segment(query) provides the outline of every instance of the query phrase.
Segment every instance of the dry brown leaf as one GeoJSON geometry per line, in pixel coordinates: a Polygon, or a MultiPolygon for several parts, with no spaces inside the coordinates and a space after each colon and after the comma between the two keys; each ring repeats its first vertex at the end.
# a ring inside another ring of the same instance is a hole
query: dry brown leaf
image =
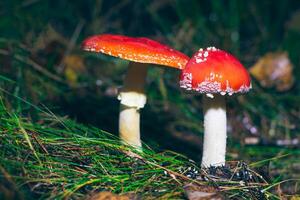
{"type": "Polygon", "coordinates": [[[202,185],[188,184],[184,186],[185,193],[189,200],[223,200],[224,198],[217,190],[217,189],[211,186],[202,185]]]}
{"type": "Polygon", "coordinates": [[[279,91],[284,91],[288,90],[292,87],[294,82],[294,78],[292,73],[293,67],[291,62],[286,52],[279,52],[277,53],[268,53],[259,59],[256,64],[253,65],[250,69],[250,73],[258,80],[262,87],[269,88],[274,87],[279,91]]]}
{"type": "Polygon", "coordinates": [[[100,192],[98,193],[97,193],[87,198],[86,200],[133,200],[138,199],[133,195],[117,195],[110,192],[100,192]]]}

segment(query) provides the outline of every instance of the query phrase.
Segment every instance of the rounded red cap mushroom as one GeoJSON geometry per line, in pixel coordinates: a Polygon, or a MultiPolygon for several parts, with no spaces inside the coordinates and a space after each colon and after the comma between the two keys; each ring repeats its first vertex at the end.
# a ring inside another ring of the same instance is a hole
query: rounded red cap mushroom
{"type": "Polygon", "coordinates": [[[189,61],[186,66],[182,71],[180,79],[180,87],[184,88],[188,90],[193,90],[200,93],[212,94],[213,93],[219,93],[222,95],[226,94],[231,95],[234,93],[239,93],[248,92],[251,87],[251,83],[249,74],[240,62],[232,55],[222,50],[218,49],[214,47],[209,47],[205,49],[201,49],[196,53],[193,56],[189,61]]]}
{"type": "Polygon", "coordinates": [[[153,40],[147,38],[139,37],[135,38],[121,35],[105,34],[100,35],[92,36],[83,41],[82,46],[83,49],[88,51],[99,52],[124,59],[136,62],[145,63],[149,63],[163,65],[172,67],[182,69],[188,61],[189,57],[184,54],[169,47],[153,40]]]}
{"type": "Polygon", "coordinates": [[[204,135],[203,146],[202,161],[201,165],[204,167],[215,166],[220,166],[225,164],[227,129],[226,106],[224,94],[231,95],[235,93],[241,93],[248,92],[251,87],[250,77],[247,71],[239,61],[232,55],[222,50],[220,50],[214,47],[209,47],[205,49],[201,49],[196,53],[193,56],[189,61],[184,69],[182,70],[180,80],[180,86],[188,90],[192,90],[197,92],[207,94],[203,96],[204,128],[204,135]]]}

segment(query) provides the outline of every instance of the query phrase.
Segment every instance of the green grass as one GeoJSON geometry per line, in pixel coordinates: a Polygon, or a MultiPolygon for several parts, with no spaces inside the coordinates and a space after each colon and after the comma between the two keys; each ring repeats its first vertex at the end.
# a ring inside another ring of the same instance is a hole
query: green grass
{"type": "MultiPolygon", "coordinates": [[[[40,121],[34,123],[20,115],[12,113],[5,107],[2,98],[1,105],[1,118],[0,122],[1,140],[0,144],[1,174],[1,185],[3,198],[18,198],[23,199],[40,198],[59,199],[70,198],[74,199],[81,198],[95,191],[111,191],[115,193],[133,193],[143,198],[165,198],[169,199],[184,198],[184,185],[191,183],[202,185],[215,185],[226,197],[242,198],[251,198],[251,189],[256,188],[263,190],[269,199],[280,199],[277,195],[271,192],[274,187],[284,182],[292,182],[299,181],[299,179],[287,179],[283,176],[276,179],[271,178],[269,183],[263,182],[252,183],[243,187],[238,181],[228,181],[220,179],[206,181],[192,179],[181,171],[182,167],[195,167],[200,171],[196,164],[184,156],[176,153],[168,151],[157,153],[147,147],[143,153],[121,144],[116,136],[91,126],[85,126],[68,119],[59,117],[39,109],[39,115],[40,121]]],[[[250,166],[254,168],[264,166],[269,163],[277,164],[277,169],[283,158],[276,157],[265,160],[253,162],[250,166]]],[[[246,148],[247,153],[252,156],[259,151],[251,152],[251,148],[246,148]]]]}
{"type": "Polygon", "coordinates": [[[119,193],[146,191],[146,188],[150,188],[149,192],[154,190],[164,182],[169,182],[166,187],[176,186],[175,182],[167,178],[163,178],[163,167],[158,167],[158,163],[167,163],[170,170],[176,167],[183,165],[183,161],[175,158],[180,155],[173,155],[167,156],[156,154],[150,150],[146,150],[146,153],[142,155],[149,162],[154,164],[142,163],[124,153],[130,150],[128,147],[120,145],[115,136],[95,128],[81,125],[69,120],[62,120],[50,115],[44,117],[43,123],[39,124],[34,124],[25,119],[21,119],[14,115],[1,116],[1,167],[16,182],[18,191],[31,189],[33,193],[42,193],[40,198],[48,197],[52,198],[79,197],[83,195],[88,191],[97,190],[107,190],[119,193]],[[160,180],[158,184],[156,180],[160,180]]]}

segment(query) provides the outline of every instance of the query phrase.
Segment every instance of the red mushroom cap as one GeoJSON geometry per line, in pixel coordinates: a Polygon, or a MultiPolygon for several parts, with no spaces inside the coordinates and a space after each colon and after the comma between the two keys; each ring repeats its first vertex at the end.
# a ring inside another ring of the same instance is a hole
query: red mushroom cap
{"type": "Polygon", "coordinates": [[[193,56],[189,61],[184,69],[182,70],[180,80],[180,87],[184,88],[188,90],[192,90],[196,91],[200,93],[205,93],[209,94],[214,93],[219,93],[222,95],[228,94],[248,92],[251,88],[251,84],[250,77],[247,71],[239,61],[235,57],[228,53],[222,50],[220,50],[214,47],[209,47],[205,49],[201,49],[196,53],[193,56]]]}
{"type": "Polygon", "coordinates": [[[185,66],[189,59],[189,57],[182,53],[167,46],[153,40],[146,38],[139,38],[129,37],[121,35],[103,34],[101,35],[92,36],[83,41],[82,46],[83,49],[88,51],[99,52],[124,59],[136,62],[145,63],[149,63],[169,66],[181,69],[185,66]]]}

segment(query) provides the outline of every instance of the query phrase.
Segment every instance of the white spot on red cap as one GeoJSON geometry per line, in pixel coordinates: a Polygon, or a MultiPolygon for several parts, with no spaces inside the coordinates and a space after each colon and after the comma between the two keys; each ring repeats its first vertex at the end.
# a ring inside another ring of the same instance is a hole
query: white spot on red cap
{"type": "Polygon", "coordinates": [[[192,90],[192,74],[190,73],[184,73],[182,79],[180,81],[180,87],[184,88],[188,90],[192,90]]]}
{"type": "Polygon", "coordinates": [[[204,53],[204,57],[208,57],[208,51],[205,51],[204,53]]]}

